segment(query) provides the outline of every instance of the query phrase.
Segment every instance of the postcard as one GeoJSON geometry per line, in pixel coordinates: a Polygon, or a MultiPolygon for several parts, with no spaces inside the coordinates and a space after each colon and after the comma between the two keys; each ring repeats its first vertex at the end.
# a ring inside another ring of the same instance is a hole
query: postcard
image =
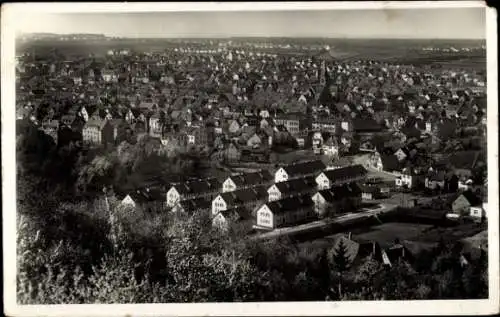
{"type": "Polygon", "coordinates": [[[363,2],[47,3],[6,4],[2,8],[2,166],[5,315],[10,316],[121,316],[456,315],[499,313],[498,116],[496,10],[479,1],[433,2],[388,2],[363,2]]]}

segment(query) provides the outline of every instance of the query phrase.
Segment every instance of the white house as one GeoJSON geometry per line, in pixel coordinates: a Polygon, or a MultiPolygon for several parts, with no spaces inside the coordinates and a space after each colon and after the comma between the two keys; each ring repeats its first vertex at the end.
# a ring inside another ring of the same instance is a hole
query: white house
{"type": "Polygon", "coordinates": [[[334,186],[352,183],[353,182],[362,180],[366,178],[367,172],[363,166],[359,165],[353,165],[336,169],[326,170],[319,174],[315,179],[319,190],[328,189],[334,186]]]}
{"type": "Polygon", "coordinates": [[[214,216],[214,217],[222,211],[225,210],[227,210],[227,204],[223,197],[220,195],[218,195],[212,202],[212,216],[214,216]]]}
{"type": "Polygon", "coordinates": [[[333,192],[329,190],[323,190],[317,192],[311,197],[314,203],[314,210],[317,215],[321,217],[325,215],[329,207],[331,207],[335,202],[335,198],[333,192]]]}
{"type": "Polygon", "coordinates": [[[257,226],[267,228],[273,228],[275,227],[274,220],[274,215],[273,213],[265,203],[261,208],[259,208],[257,212],[256,223],[257,226]]]}
{"type": "Polygon", "coordinates": [[[181,196],[175,187],[173,185],[167,192],[167,200],[166,204],[168,207],[172,207],[176,205],[177,203],[181,201],[181,196]]]}
{"type": "Polygon", "coordinates": [[[275,183],[283,182],[289,180],[309,176],[315,176],[326,168],[325,164],[320,160],[316,160],[310,161],[296,163],[289,165],[281,167],[275,172],[275,183]]]}
{"type": "Polygon", "coordinates": [[[284,182],[280,182],[276,183],[269,187],[267,191],[268,195],[268,201],[274,201],[282,199],[289,197],[302,195],[305,194],[309,194],[315,191],[317,187],[315,181],[313,177],[305,177],[303,178],[294,179],[284,182]]]}
{"type": "Polygon", "coordinates": [[[485,211],[482,206],[471,206],[470,209],[470,213],[469,215],[477,221],[481,221],[486,215],[485,211]]]}
{"type": "Polygon", "coordinates": [[[126,195],[122,201],[121,201],[120,205],[134,208],[136,207],[136,203],[135,202],[130,195],[126,195]]]}
{"type": "Polygon", "coordinates": [[[290,225],[302,222],[307,220],[316,218],[316,215],[314,211],[314,203],[309,195],[304,195],[300,196],[297,196],[266,203],[257,209],[256,216],[256,226],[271,229],[290,225]]]}
{"type": "Polygon", "coordinates": [[[220,187],[220,184],[218,180],[214,178],[207,179],[203,179],[174,184],[166,193],[166,204],[168,207],[172,207],[178,203],[179,201],[203,197],[212,198],[218,191],[220,187]]]}
{"type": "Polygon", "coordinates": [[[261,201],[265,200],[267,192],[264,187],[251,187],[229,192],[222,193],[216,196],[212,201],[212,215],[215,216],[221,211],[230,209],[232,208],[245,207],[251,210],[261,201]]]}
{"type": "Polygon", "coordinates": [[[223,193],[227,192],[231,192],[236,190],[246,188],[263,185],[267,185],[272,179],[272,176],[266,171],[261,171],[259,172],[245,173],[233,175],[229,176],[222,184],[222,191],[223,193]]]}

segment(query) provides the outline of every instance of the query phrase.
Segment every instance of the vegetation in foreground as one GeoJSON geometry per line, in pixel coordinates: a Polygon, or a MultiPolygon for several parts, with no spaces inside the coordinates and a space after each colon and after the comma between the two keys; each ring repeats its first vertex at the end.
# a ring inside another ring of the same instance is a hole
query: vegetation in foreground
{"type": "MultiPolygon", "coordinates": [[[[166,210],[147,212],[125,210],[112,198],[107,199],[99,189],[106,185],[126,182],[132,177],[143,175],[139,167],[153,155],[141,150],[141,143],[132,146],[127,153],[142,153],[130,159],[130,169],[123,169],[124,154],[115,159],[104,156],[85,154],[73,144],[58,148],[48,142],[43,141],[37,131],[20,128],[18,138],[18,179],[17,296],[19,304],[106,303],[224,302],[253,301],[281,301],[449,299],[487,298],[487,259],[485,253],[475,262],[461,266],[459,249],[443,244],[431,251],[423,254],[412,263],[401,261],[387,269],[369,256],[356,266],[349,262],[345,246],[317,252],[302,252],[290,241],[280,239],[262,245],[247,241],[236,231],[223,234],[211,228],[209,219],[201,214],[190,217],[173,214],[166,210]]],[[[167,168],[172,175],[182,175],[193,166],[175,156],[163,159],[164,165],[157,168],[167,168]]]]}

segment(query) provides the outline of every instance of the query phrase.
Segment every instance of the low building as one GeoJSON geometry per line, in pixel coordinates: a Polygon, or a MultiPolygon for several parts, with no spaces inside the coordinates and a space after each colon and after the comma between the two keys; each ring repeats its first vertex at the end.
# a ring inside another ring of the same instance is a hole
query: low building
{"type": "Polygon", "coordinates": [[[256,206],[267,199],[267,194],[266,190],[264,186],[260,186],[258,187],[244,188],[239,190],[222,193],[218,194],[212,201],[212,216],[215,216],[221,211],[239,207],[245,207],[253,211],[256,206]]]}
{"type": "Polygon", "coordinates": [[[316,215],[314,211],[314,204],[309,194],[301,196],[289,197],[284,199],[265,203],[257,209],[256,216],[256,224],[258,227],[271,229],[288,226],[309,220],[316,219],[316,215]]]}
{"type": "Polygon", "coordinates": [[[296,163],[284,166],[279,168],[275,173],[275,181],[276,183],[298,178],[308,177],[309,176],[316,176],[324,170],[327,166],[320,160],[309,161],[296,163]]]}
{"type": "Polygon", "coordinates": [[[135,210],[139,208],[147,212],[154,210],[159,210],[163,208],[164,204],[164,199],[163,201],[164,193],[160,190],[155,190],[147,188],[143,189],[139,189],[135,191],[129,193],[120,201],[120,206],[124,208],[129,208],[135,210]]]}
{"type": "Polygon", "coordinates": [[[359,165],[354,165],[350,166],[322,171],[315,179],[319,190],[328,189],[332,187],[364,180],[367,175],[367,170],[363,166],[359,165]]]}
{"type": "Polygon", "coordinates": [[[236,174],[228,177],[222,184],[222,192],[229,192],[234,191],[239,189],[248,188],[256,186],[261,186],[269,184],[272,180],[271,174],[267,171],[259,171],[261,172],[246,173],[236,174]]]}
{"type": "Polygon", "coordinates": [[[453,213],[461,215],[466,215],[470,213],[470,207],[481,206],[481,201],[473,192],[469,191],[464,191],[466,192],[460,193],[451,199],[451,208],[453,213]]]}
{"type": "Polygon", "coordinates": [[[220,188],[220,183],[217,179],[213,178],[203,179],[191,181],[175,184],[167,191],[166,198],[166,203],[168,207],[172,207],[176,205],[180,201],[204,197],[208,199],[212,198],[213,196],[217,194],[220,188]]]}
{"type": "Polygon", "coordinates": [[[217,228],[223,232],[227,233],[231,231],[236,231],[240,234],[246,234],[253,228],[254,219],[251,214],[251,211],[245,206],[238,207],[224,210],[222,210],[212,218],[212,226],[217,228]]]}
{"type": "Polygon", "coordinates": [[[180,201],[174,206],[173,206],[171,210],[176,213],[186,214],[191,215],[201,213],[209,213],[211,208],[211,201],[205,197],[196,198],[187,200],[180,201]]]}
{"type": "Polygon", "coordinates": [[[308,177],[293,179],[288,181],[275,183],[267,190],[268,194],[268,201],[274,201],[279,200],[290,197],[313,193],[318,188],[313,176],[308,177]]]}

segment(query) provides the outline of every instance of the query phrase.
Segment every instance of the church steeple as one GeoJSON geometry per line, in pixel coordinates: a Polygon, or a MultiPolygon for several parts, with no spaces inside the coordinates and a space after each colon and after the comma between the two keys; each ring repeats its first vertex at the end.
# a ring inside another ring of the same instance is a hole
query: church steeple
{"type": "Polygon", "coordinates": [[[320,85],[321,87],[325,87],[326,83],[326,64],[324,60],[321,61],[320,74],[320,85]]]}

